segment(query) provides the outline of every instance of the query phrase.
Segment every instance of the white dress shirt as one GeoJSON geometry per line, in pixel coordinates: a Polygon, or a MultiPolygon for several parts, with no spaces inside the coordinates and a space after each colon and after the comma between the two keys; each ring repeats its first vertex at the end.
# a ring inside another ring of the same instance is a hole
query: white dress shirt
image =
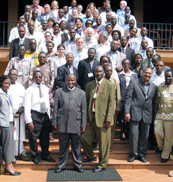
{"type": "Polygon", "coordinates": [[[37,49],[42,41],[41,38],[42,40],[40,33],[38,32],[33,32],[33,34],[30,34],[30,32],[28,32],[25,34],[26,38],[32,39],[30,38],[32,38],[36,39],[37,43],[37,49]]]}
{"type": "Polygon", "coordinates": [[[41,113],[41,108],[40,104],[41,102],[45,102],[48,115],[50,119],[50,111],[49,94],[49,88],[47,86],[40,84],[40,87],[43,94],[43,98],[41,101],[40,96],[38,84],[34,83],[26,90],[24,98],[25,118],[26,124],[31,123],[32,121],[31,114],[31,110],[33,110],[41,113]]]}
{"type": "Polygon", "coordinates": [[[100,58],[101,56],[107,54],[105,53],[110,51],[110,44],[107,40],[107,43],[103,44],[101,43],[96,46],[96,57],[99,62],[100,60],[100,58]]]}
{"type": "Polygon", "coordinates": [[[153,71],[152,77],[151,77],[150,81],[154,83],[156,86],[160,86],[161,83],[165,82],[165,75],[163,70],[161,74],[162,75],[158,75],[157,76],[156,71],[153,71]]]}
{"type": "Polygon", "coordinates": [[[76,42],[76,41],[71,42],[73,41],[70,40],[68,40],[63,43],[63,44],[65,47],[65,54],[69,53],[69,52],[73,53],[72,52],[77,49],[76,42]]]}

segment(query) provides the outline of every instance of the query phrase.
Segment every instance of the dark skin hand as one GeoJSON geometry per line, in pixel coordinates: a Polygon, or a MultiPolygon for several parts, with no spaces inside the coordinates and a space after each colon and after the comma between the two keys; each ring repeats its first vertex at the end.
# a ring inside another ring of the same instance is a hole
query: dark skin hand
{"type": "Polygon", "coordinates": [[[110,122],[106,121],[104,125],[104,128],[107,129],[110,127],[110,122]]]}
{"type": "Polygon", "coordinates": [[[29,123],[28,122],[28,127],[31,132],[34,131],[34,126],[33,122],[29,123]]]}

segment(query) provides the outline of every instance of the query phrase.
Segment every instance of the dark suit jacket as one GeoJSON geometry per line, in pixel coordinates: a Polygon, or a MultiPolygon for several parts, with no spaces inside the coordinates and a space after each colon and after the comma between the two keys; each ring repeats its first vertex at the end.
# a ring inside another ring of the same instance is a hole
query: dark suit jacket
{"type": "MultiPolygon", "coordinates": [[[[110,122],[110,125],[113,125],[113,116],[115,100],[115,85],[111,82],[109,80],[103,79],[103,80],[98,90],[95,104],[96,108],[95,109],[95,118],[96,126],[99,127],[103,127],[105,122],[107,121],[110,122]]],[[[86,96],[87,102],[88,118],[90,123],[92,122],[93,112],[93,105],[94,101],[93,97],[96,91],[96,80],[92,80],[94,81],[89,82],[86,87],[86,96]]]]}
{"type": "Polygon", "coordinates": [[[68,36],[68,34],[67,33],[63,33],[62,35],[61,33],[61,44],[62,44],[69,39],[68,36]]]}
{"type": "MultiPolygon", "coordinates": [[[[18,56],[18,52],[19,42],[19,38],[15,39],[11,42],[10,51],[9,58],[10,60],[13,56],[14,57],[18,56]]],[[[23,44],[24,45],[25,45],[26,50],[29,50],[29,39],[25,37],[23,44]]]]}
{"type": "Polygon", "coordinates": [[[172,69],[168,66],[164,66],[164,72],[168,71],[166,70],[170,70],[172,69]]]}
{"type": "MultiPolygon", "coordinates": [[[[66,86],[66,80],[67,76],[71,73],[70,72],[68,68],[67,64],[66,64],[64,65],[63,65],[57,69],[57,78],[55,80],[55,85],[61,88],[62,87],[66,86]]],[[[76,68],[74,67],[73,66],[73,71],[75,75],[77,80],[78,80],[78,72],[76,68]]],[[[79,87],[79,86],[76,82],[76,86],[79,87]]]]}
{"type": "MultiPolygon", "coordinates": [[[[121,98],[121,101],[125,101],[125,97],[127,89],[126,88],[126,82],[125,75],[123,74],[118,74],[120,83],[121,98]]],[[[138,77],[136,73],[130,76],[130,80],[137,79],[138,79],[138,77]]]]}
{"type": "MultiPolygon", "coordinates": [[[[128,47],[126,47],[126,58],[130,60],[130,64],[133,65],[134,64],[135,52],[134,50],[128,47]]],[[[117,50],[121,52],[121,47],[117,50]]]]}
{"type": "Polygon", "coordinates": [[[93,80],[95,79],[94,74],[95,67],[100,64],[96,59],[94,62],[94,66],[93,64],[92,70],[88,59],[88,58],[80,61],[79,62],[78,69],[78,73],[79,79],[78,77],[78,82],[82,90],[85,90],[85,88],[87,84],[88,83],[93,80]],[[93,73],[93,77],[88,77],[88,73],[93,73]]]}
{"type": "Polygon", "coordinates": [[[146,98],[144,85],[143,80],[141,77],[140,79],[136,80],[137,79],[131,80],[131,81],[127,90],[125,101],[125,113],[129,113],[131,116],[131,120],[136,122],[140,122],[142,119],[145,124],[151,124],[152,122],[154,110],[157,87],[154,83],[150,82],[150,84],[148,92],[148,97],[146,98]]]}
{"type": "Polygon", "coordinates": [[[81,134],[81,127],[86,127],[86,117],[87,113],[86,104],[86,96],[85,92],[80,89],[76,87],[75,88],[74,90],[70,91],[68,90],[67,86],[64,87],[56,90],[55,95],[54,101],[53,120],[53,125],[58,125],[58,132],[65,133],[72,133],[81,134]],[[71,100],[70,98],[71,96],[71,100]]]}

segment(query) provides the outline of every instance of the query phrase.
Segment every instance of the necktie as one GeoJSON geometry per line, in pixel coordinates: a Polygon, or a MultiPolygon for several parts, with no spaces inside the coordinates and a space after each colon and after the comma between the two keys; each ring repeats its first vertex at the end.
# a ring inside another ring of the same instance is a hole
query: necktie
{"type": "Polygon", "coordinates": [[[149,59],[148,66],[149,67],[151,68],[152,66],[151,65],[151,61],[149,59]]]}
{"type": "MultiPolygon", "coordinates": [[[[100,84],[101,83],[97,83],[96,94],[97,94],[100,84]]],[[[96,100],[96,99],[95,97],[94,104],[94,109],[95,107],[96,102],[95,104],[96,100]]]]}
{"type": "MultiPolygon", "coordinates": [[[[40,101],[40,106],[42,114],[43,113],[47,112],[46,107],[45,100],[44,102],[40,101]]],[[[37,87],[39,87],[39,91],[40,99],[41,101],[41,97],[43,100],[43,94],[41,90],[40,85],[37,87]]]]}
{"type": "Polygon", "coordinates": [[[23,44],[23,40],[21,38],[20,43],[21,46],[23,44]]]}

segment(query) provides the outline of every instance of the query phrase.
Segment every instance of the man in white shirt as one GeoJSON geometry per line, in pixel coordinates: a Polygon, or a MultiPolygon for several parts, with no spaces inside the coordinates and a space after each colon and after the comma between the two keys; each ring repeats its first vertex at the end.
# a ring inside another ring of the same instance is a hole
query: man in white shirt
{"type": "Polygon", "coordinates": [[[32,38],[36,39],[37,43],[37,48],[38,48],[41,42],[41,37],[39,33],[38,32],[34,32],[35,26],[34,22],[31,20],[28,22],[28,31],[25,36],[30,39],[32,38]]]}
{"type": "Polygon", "coordinates": [[[132,49],[134,49],[136,51],[140,50],[141,41],[145,38],[148,42],[148,46],[154,48],[153,40],[147,37],[148,33],[148,31],[146,27],[142,27],[141,32],[141,36],[140,36],[135,39],[134,40],[132,44],[132,49]]]}
{"type": "Polygon", "coordinates": [[[156,70],[154,70],[152,76],[150,80],[152,82],[157,86],[160,86],[161,83],[165,82],[165,78],[164,67],[164,63],[161,61],[157,61],[156,66],[156,70]]]}
{"type": "Polygon", "coordinates": [[[99,62],[101,57],[101,56],[105,54],[110,50],[110,44],[107,39],[108,39],[108,32],[106,31],[101,31],[99,34],[99,40],[101,43],[96,46],[96,57],[99,62]]]}
{"type": "Polygon", "coordinates": [[[36,164],[41,164],[41,162],[38,157],[37,146],[36,140],[39,138],[42,151],[41,155],[41,159],[47,161],[51,162],[55,162],[55,160],[50,157],[48,149],[49,149],[49,130],[51,125],[50,118],[50,113],[49,92],[49,88],[46,86],[41,84],[42,80],[42,76],[41,71],[38,70],[33,73],[34,83],[26,90],[24,100],[25,100],[24,105],[25,111],[25,120],[28,125],[29,142],[30,148],[31,157],[32,161],[36,164]]]}
{"type": "Polygon", "coordinates": [[[111,19],[111,23],[113,26],[113,30],[119,30],[121,32],[121,36],[124,36],[124,29],[120,26],[118,25],[117,16],[112,16],[111,19]]]}
{"type": "Polygon", "coordinates": [[[76,43],[77,49],[76,49],[72,52],[74,57],[73,65],[77,70],[79,62],[80,61],[87,58],[88,56],[87,51],[88,50],[84,48],[84,39],[83,37],[79,37],[78,39],[77,37],[76,43]]]}
{"type": "Polygon", "coordinates": [[[98,42],[94,36],[94,29],[90,27],[88,27],[85,31],[85,48],[87,49],[91,48],[95,48],[97,46],[98,42]]]}
{"type": "Polygon", "coordinates": [[[10,32],[9,38],[8,42],[9,40],[9,43],[13,42],[11,41],[17,38],[19,38],[18,28],[22,26],[25,26],[25,19],[24,18],[20,18],[18,23],[19,25],[19,26],[12,28],[10,32]]]}

